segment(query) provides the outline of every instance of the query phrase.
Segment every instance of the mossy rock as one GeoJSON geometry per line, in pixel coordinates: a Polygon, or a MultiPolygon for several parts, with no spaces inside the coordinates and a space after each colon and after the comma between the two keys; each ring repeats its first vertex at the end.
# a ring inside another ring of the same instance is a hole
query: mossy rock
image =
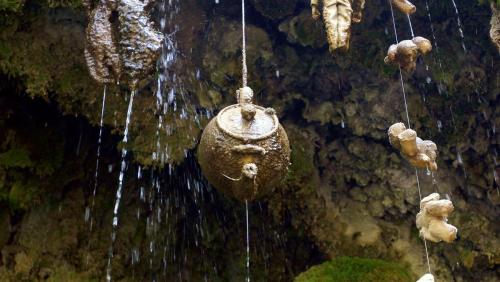
{"type": "Polygon", "coordinates": [[[381,281],[394,282],[413,281],[406,268],[402,265],[395,263],[376,259],[372,259],[351,257],[340,257],[338,258],[313,267],[312,267],[295,278],[295,282],[314,282],[318,281],[325,282],[330,282],[381,281]]]}

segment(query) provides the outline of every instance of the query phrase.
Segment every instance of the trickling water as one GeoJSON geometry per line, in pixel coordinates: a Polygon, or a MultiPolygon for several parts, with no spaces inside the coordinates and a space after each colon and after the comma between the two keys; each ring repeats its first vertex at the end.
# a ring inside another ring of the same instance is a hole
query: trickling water
{"type": "Polygon", "coordinates": [[[341,127],[344,128],[345,128],[345,123],[343,119],[341,121],[341,127]]]}
{"type": "Polygon", "coordinates": [[[95,202],[95,198],[97,190],[98,185],[98,181],[101,151],[102,135],[104,118],[106,98],[106,92],[108,86],[104,85],[102,101],[101,112],[98,137],[96,157],[96,165],[94,177],[94,183],[92,195],[91,205],[88,213],[88,217],[86,214],[86,221],[90,220],[89,228],[91,232],[93,228],[93,224],[92,213],[94,208],[95,202]]]}
{"type": "Polygon", "coordinates": [[[428,0],[426,0],[426,8],[430,25],[432,35],[435,48],[437,61],[440,69],[443,72],[442,64],[439,55],[439,49],[437,41],[435,34],[433,23],[432,24],[432,19],[429,6],[428,4],[428,0]]]}
{"type": "Polygon", "coordinates": [[[133,104],[135,93],[134,89],[131,93],[127,113],[124,134],[122,142],[124,147],[123,147],[121,155],[121,164],[118,182],[118,187],[116,193],[115,203],[113,213],[112,227],[111,242],[108,254],[108,258],[106,276],[107,281],[112,281],[112,267],[111,265],[113,256],[114,248],[114,243],[116,239],[117,230],[119,222],[118,218],[118,214],[121,198],[122,196],[123,182],[127,166],[126,159],[128,151],[126,147],[128,140],[129,127],[132,115],[133,104]]]}
{"type": "Polygon", "coordinates": [[[455,0],[451,0],[454,7],[457,18],[457,24],[459,32],[462,42],[462,47],[464,51],[464,52],[468,52],[467,51],[465,44],[465,39],[460,18],[459,11],[455,2],[455,0]]]}

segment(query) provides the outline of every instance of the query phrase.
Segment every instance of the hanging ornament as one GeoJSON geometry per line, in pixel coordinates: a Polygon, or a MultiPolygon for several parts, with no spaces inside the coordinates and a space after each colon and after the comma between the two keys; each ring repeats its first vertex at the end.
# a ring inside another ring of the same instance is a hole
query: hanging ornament
{"type": "Polygon", "coordinates": [[[365,0],[311,0],[312,19],[318,20],[322,17],[325,25],[330,52],[333,52],[337,50],[346,51],[349,49],[351,32],[351,24],[360,22],[362,18],[362,14],[365,4],[365,0]],[[321,6],[322,8],[322,12],[320,12],[321,6]]]}
{"type": "Polygon", "coordinates": [[[410,1],[404,0],[390,0],[395,7],[403,13],[408,15],[412,14],[416,12],[416,7],[410,1]]]}
{"type": "Polygon", "coordinates": [[[209,123],[203,131],[198,150],[198,160],[205,176],[218,190],[227,195],[242,200],[252,200],[268,194],[281,183],[287,172],[290,161],[290,148],[286,132],[280,124],[274,110],[270,108],[266,108],[253,104],[253,91],[248,87],[244,87],[236,91],[238,103],[225,108],[213,119],[209,123]]]}
{"type": "Polygon", "coordinates": [[[413,72],[416,68],[416,62],[419,55],[425,55],[431,52],[432,48],[432,44],[428,39],[421,37],[417,36],[410,40],[404,40],[396,44],[391,45],[388,50],[387,55],[384,59],[385,64],[400,65],[401,69],[407,72],[413,72]]]}
{"type": "Polygon", "coordinates": [[[425,168],[433,171],[437,170],[436,158],[437,156],[437,147],[435,143],[429,140],[423,140],[417,136],[416,132],[411,129],[407,129],[403,123],[396,123],[391,126],[388,131],[389,139],[390,144],[401,152],[401,153],[411,164],[417,168],[425,168]]]}
{"type": "Polygon", "coordinates": [[[432,194],[422,199],[420,203],[420,211],[416,217],[416,225],[420,232],[420,236],[427,240],[434,242],[440,242],[442,241],[450,243],[456,240],[458,231],[456,227],[447,223],[447,219],[448,217],[454,209],[452,202],[446,199],[440,199],[439,193],[432,193],[432,194]]]}
{"type": "Polygon", "coordinates": [[[90,74],[98,82],[103,84],[124,82],[131,90],[136,90],[142,81],[146,82],[154,68],[159,55],[163,39],[163,34],[156,30],[153,23],[149,18],[149,10],[152,4],[150,0],[145,1],[137,0],[99,0],[92,8],[92,1],[86,1],[89,21],[86,31],[86,38],[85,57],[90,74]],[[118,21],[113,21],[115,13],[118,21]]]}
{"type": "Polygon", "coordinates": [[[416,281],[419,282],[434,282],[435,280],[433,275],[429,273],[426,273],[428,274],[424,274],[419,280],[416,281]]]}

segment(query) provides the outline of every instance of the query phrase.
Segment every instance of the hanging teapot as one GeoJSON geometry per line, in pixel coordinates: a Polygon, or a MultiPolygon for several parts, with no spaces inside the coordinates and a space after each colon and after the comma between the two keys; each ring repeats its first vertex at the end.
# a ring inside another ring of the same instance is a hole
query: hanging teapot
{"type": "Polygon", "coordinates": [[[224,194],[243,201],[256,199],[270,193],[279,185],[286,175],[290,161],[290,148],[287,134],[279,122],[274,109],[266,108],[253,104],[253,90],[247,86],[236,91],[238,103],[227,107],[220,111],[218,115],[212,119],[203,131],[198,149],[198,160],[204,175],[212,185],[224,194]]]}

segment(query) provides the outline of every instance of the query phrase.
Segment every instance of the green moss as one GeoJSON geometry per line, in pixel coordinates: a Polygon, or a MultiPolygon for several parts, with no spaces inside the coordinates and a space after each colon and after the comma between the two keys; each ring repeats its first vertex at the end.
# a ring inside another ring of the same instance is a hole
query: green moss
{"type": "Polygon", "coordinates": [[[5,169],[14,168],[28,168],[33,166],[33,162],[31,160],[29,156],[29,152],[23,149],[16,148],[0,154],[0,167],[7,168],[5,169]]]}
{"type": "Polygon", "coordinates": [[[349,257],[339,257],[339,258],[332,260],[311,268],[294,279],[297,282],[313,282],[317,281],[326,282],[333,281],[331,282],[380,281],[412,281],[412,279],[406,268],[399,264],[376,259],[372,259],[349,257]]]}
{"type": "Polygon", "coordinates": [[[0,12],[19,12],[22,8],[24,4],[24,1],[22,0],[0,0],[0,12]]]}

